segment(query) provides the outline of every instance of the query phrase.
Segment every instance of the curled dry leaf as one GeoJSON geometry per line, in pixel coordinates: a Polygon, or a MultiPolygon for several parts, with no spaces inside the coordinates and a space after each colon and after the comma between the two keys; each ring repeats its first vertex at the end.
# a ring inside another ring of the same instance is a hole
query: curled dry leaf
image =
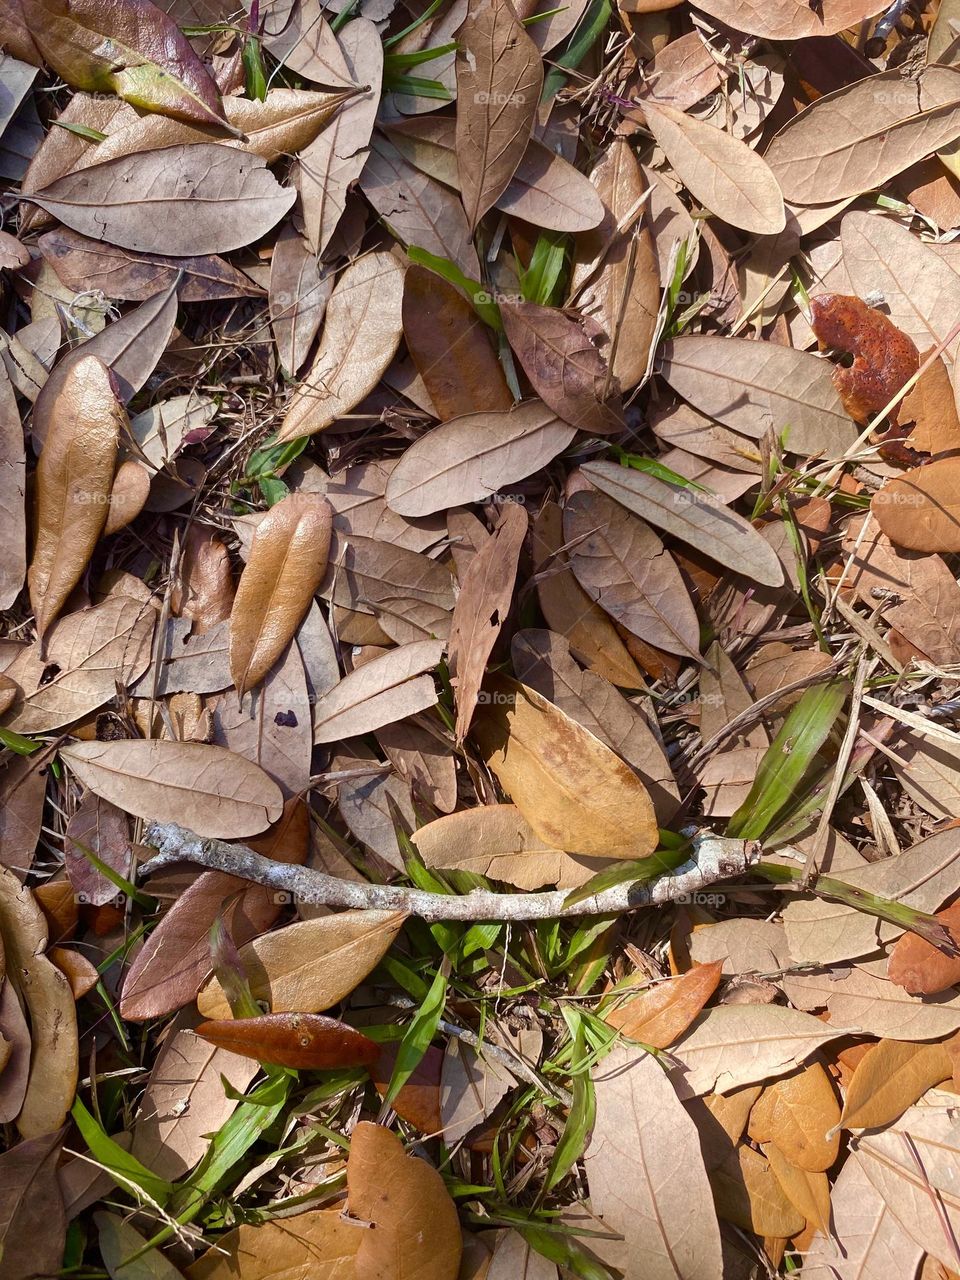
{"type": "Polygon", "coordinates": [[[77,1084],[79,1051],[75,1003],[66,976],[44,955],[48,937],[47,923],[32,894],[6,867],[0,867],[0,928],[7,965],[8,980],[16,987],[30,1020],[31,1066],[24,1101],[15,1122],[23,1138],[35,1138],[57,1131],[64,1122],[74,1099],[77,1084]]]}
{"type": "Polygon", "coordinates": [[[453,611],[448,649],[448,664],[457,707],[456,736],[458,745],[462,743],[469,729],[490,655],[511,608],[520,552],[528,529],[528,519],[525,506],[509,503],[504,506],[492,535],[473,558],[462,580],[460,593],[453,611]]]}
{"type": "Polygon", "coordinates": [[[599,350],[603,335],[593,320],[529,302],[500,302],[500,312],[508,341],[537,394],[562,420],[587,433],[604,435],[622,431],[624,422],[619,404],[619,390],[599,350]]]}
{"type": "Polygon", "coordinates": [[[103,531],[104,537],[113,535],[131,523],[141,512],[149,499],[151,483],[151,472],[138,461],[127,459],[117,469],[108,497],[108,515],[103,531]]]}
{"type": "Polygon", "coordinates": [[[93,0],[18,0],[24,17],[42,58],[68,83],[91,92],[114,92],[135,107],[209,125],[225,127],[219,91],[201,61],[173,19],[148,0],[133,0],[105,9],[93,0]]]}
{"type": "Polygon", "coordinates": [[[540,400],[530,400],[504,413],[476,413],[453,419],[423,436],[405,452],[389,478],[386,491],[387,506],[397,513],[413,518],[425,516],[452,506],[478,502],[539,470],[571,442],[576,429],[562,420],[540,400]]]}
{"type": "Polygon", "coordinates": [[[507,188],[525,152],[531,136],[543,82],[543,67],[538,49],[517,18],[509,0],[470,0],[466,19],[458,34],[456,68],[458,110],[456,120],[456,148],[460,191],[471,232],[507,188]]]}
{"type": "Polygon", "coordinates": [[[665,1049],[684,1033],[717,989],[721,976],[721,961],[715,961],[705,964],[696,964],[684,974],[659,982],[652,982],[630,998],[633,982],[618,989],[617,995],[629,998],[617,1001],[603,1016],[606,1022],[627,1037],[656,1049],[665,1049]]]}
{"type": "Polygon", "coordinates": [[[37,468],[37,531],[28,576],[29,592],[39,635],[43,637],[82,575],[106,523],[120,435],[129,423],[118,398],[116,384],[104,362],[94,355],[72,363],[52,403],[47,406],[50,426],[37,468]]]}
{"type": "Polygon", "coordinates": [[[396,352],[402,333],[403,266],[390,253],[379,251],[365,255],[349,265],[340,276],[327,307],[324,328],[315,362],[291,399],[278,439],[287,441],[325,429],[339,417],[349,412],[376,384],[396,352]]]}
{"type": "Polygon", "coordinates": [[[372,1066],[382,1051],[379,1045],[343,1022],[318,1014],[289,1012],[269,1014],[254,1018],[203,1021],[196,1028],[196,1034],[214,1045],[260,1062],[297,1069],[322,1070],[355,1066],[372,1066]]]}
{"type": "MultiPolygon", "coordinates": [[[[247,972],[254,998],[267,1001],[273,1013],[298,1012],[312,1013],[324,1010],[344,999],[383,958],[406,919],[402,913],[377,910],[354,910],[298,922],[261,936],[240,948],[240,958],[247,972]]],[[[206,1019],[230,1019],[231,1009],[219,981],[215,977],[201,990],[196,1004],[206,1019]]]]}
{"type": "Polygon", "coordinates": [[[224,252],[249,244],[274,226],[296,200],[296,190],[280,186],[262,159],[213,143],[200,143],[125,156],[67,175],[29,198],[75,231],[128,249],[179,256],[195,256],[224,252]]]}
{"type": "Polygon", "coordinates": [[[433,678],[427,673],[437,664],[444,649],[444,641],[425,640],[399,646],[357,668],[316,702],[314,714],[314,742],[319,743],[332,742],[366,733],[435,705],[438,697],[433,678]]]}
{"type": "MultiPolygon", "coordinates": [[[[857,421],[866,422],[881,412],[919,368],[919,354],[913,341],[894,326],[889,318],[854,296],[826,293],[811,298],[812,327],[822,350],[830,349],[854,357],[850,367],[839,365],[834,371],[833,380],[845,409],[857,421]]],[[[899,406],[890,411],[894,424],[898,418],[899,406]]]]}
{"type": "Polygon", "coordinates": [[[646,123],[666,155],[677,175],[693,196],[711,212],[737,228],[763,235],[775,235],[787,225],[783,197],[776,177],[767,163],[744,143],[726,132],[666,104],[647,98],[642,103],[646,123]]]}
{"type": "Polygon", "coordinates": [[[355,1263],[357,1280],[371,1280],[388,1276],[421,1280],[457,1280],[462,1252],[462,1237],[456,1210],[439,1173],[423,1160],[407,1155],[399,1138],[384,1127],[361,1120],[353,1129],[347,1165],[348,1208],[352,1217],[372,1224],[372,1228],[363,1232],[355,1263]]]}
{"type": "Polygon", "coordinates": [[[593,857],[642,857],[657,847],[658,826],[648,791],[627,765],[599,740],[535,691],[505,677],[494,677],[484,684],[487,695],[474,717],[473,734],[489,767],[537,835],[552,847],[593,857]]]}
{"type": "Polygon", "coordinates": [[[84,786],[125,811],[148,820],[182,823],[203,837],[240,838],[258,833],[279,818],[284,801],[277,784],[258,766],[223,748],[199,743],[135,740],[107,742],[79,742],[62,749],[61,755],[84,786]]]}
{"type": "Polygon", "coordinates": [[[960,552],[960,457],[951,457],[933,461],[928,464],[908,471],[888,482],[874,495],[871,504],[871,512],[883,533],[897,546],[920,552],[960,552]]]}
{"type": "Polygon", "coordinates": [[[333,511],[326,499],[316,494],[290,493],[268,512],[256,528],[247,562],[239,582],[231,613],[229,646],[231,675],[239,696],[260,683],[292,640],[326,571],[332,529],[333,511]]]}

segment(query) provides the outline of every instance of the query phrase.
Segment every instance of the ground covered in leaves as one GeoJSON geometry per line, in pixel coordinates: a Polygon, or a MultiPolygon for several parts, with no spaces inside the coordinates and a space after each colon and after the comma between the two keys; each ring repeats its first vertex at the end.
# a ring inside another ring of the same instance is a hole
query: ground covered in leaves
{"type": "Polygon", "coordinates": [[[0,1125],[1,1280],[735,1280],[800,1273],[811,1280],[947,1280],[960,1274],[960,468],[960,1],[815,0],[308,0],[0,0],[0,1125]]]}

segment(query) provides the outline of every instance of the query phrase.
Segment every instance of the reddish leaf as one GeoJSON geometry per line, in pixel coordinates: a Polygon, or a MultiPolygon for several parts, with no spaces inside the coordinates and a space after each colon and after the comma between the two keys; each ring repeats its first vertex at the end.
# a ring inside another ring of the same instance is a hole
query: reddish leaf
{"type": "Polygon", "coordinates": [[[345,1023],[319,1014],[287,1012],[265,1015],[259,1018],[211,1020],[201,1022],[196,1029],[197,1034],[217,1046],[264,1063],[300,1069],[330,1069],[335,1067],[370,1066],[379,1058],[380,1046],[345,1023]]]}
{"type": "MultiPolygon", "coordinates": [[[[881,412],[919,367],[919,353],[913,341],[881,313],[854,296],[826,293],[811,299],[812,326],[821,349],[829,348],[854,357],[850,368],[839,366],[834,371],[833,380],[846,410],[856,420],[865,422],[881,412]]],[[[898,408],[893,408],[890,417],[897,422],[898,408]]]]}

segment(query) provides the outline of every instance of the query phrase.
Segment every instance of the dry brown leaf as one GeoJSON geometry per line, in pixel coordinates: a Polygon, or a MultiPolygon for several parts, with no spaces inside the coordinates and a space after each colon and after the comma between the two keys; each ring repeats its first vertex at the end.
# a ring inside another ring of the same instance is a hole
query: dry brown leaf
{"type": "Polygon", "coordinates": [[[791,1203],[766,1158],[751,1147],[743,1145],[728,1154],[723,1164],[710,1172],[710,1181],[718,1215],[744,1230],[767,1236],[788,1237],[802,1229],[805,1217],[791,1203]]]}
{"type": "MultiPolygon", "coordinates": [[[[913,341],[903,333],[882,313],[855,296],[824,293],[810,299],[811,325],[822,351],[828,349],[853,357],[851,366],[839,365],[834,369],[833,379],[846,411],[857,421],[866,423],[882,411],[919,368],[919,353],[913,341]]],[[[898,422],[899,405],[889,411],[892,423],[898,422]]]]}
{"type": "Polygon", "coordinates": [[[783,980],[785,990],[793,1003],[802,1008],[826,1008],[830,1015],[831,1024],[844,1025],[848,1030],[870,1035],[908,1040],[929,1040],[942,1038],[960,1028],[960,996],[952,991],[935,998],[922,999],[910,995],[886,978],[886,958],[876,961],[867,960],[856,965],[838,966],[828,971],[818,970],[785,976],[783,980]]]}
{"type": "Polygon", "coordinates": [[[255,531],[247,562],[239,582],[231,613],[229,649],[231,674],[239,696],[261,682],[293,638],[326,571],[334,513],[327,500],[319,495],[292,492],[270,509],[255,531]]]}
{"type": "Polygon", "coordinates": [[[24,442],[14,390],[4,367],[0,363],[0,539],[4,548],[3,562],[0,566],[0,610],[7,610],[12,606],[23,585],[26,572],[26,524],[24,504],[26,476],[24,442]]]}
{"type": "Polygon", "coordinates": [[[391,722],[434,706],[438,697],[433,679],[428,673],[438,662],[445,648],[442,641],[425,640],[400,646],[355,669],[317,702],[314,711],[314,741],[318,743],[331,742],[369,732],[391,722]]]}
{"type": "Polygon", "coordinates": [[[500,311],[507,339],[536,393],[562,420],[589,434],[609,434],[623,431],[624,421],[619,401],[619,387],[611,376],[599,349],[603,335],[594,321],[532,302],[500,301],[500,311]]]}
{"type": "Polygon", "coordinates": [[[441,1074],[440,1095],[441,1119],[445,1143],[453,1145],[473,1130],[494,1111],[501,1099],[516,1086],[516,1082],[506,1069],[494,1061],[488,1061],[452,1036],[445,1049],[441,1074]]]}
{"type": "Polygon", "coordinates": [[[306,360],[322,319],[334,285],[334,274],[330,268],[321,268],[305,239],[292,224],[285,224],[281,229],[272,257],[269,285],[269,305],[271,324],[282,367],[291,375],[296,375],[306,360]]]}
{"type": "Polygon", "coordinates": [[[471,232],[506,189],[516,171],[530,140],[543,81],[543,67],[538,49],[519,21],[509,0],[470,0],[466,20],[459,31],[456,64],[457,99],[456,148],[461,194],[471,232]]]}
{"type": "Polygon", "coordinates": [[[458,746],[462,743],[469,730],[491,652],[510,611],[520,552],[528,529],[528,519],[525,506],[507,502],[502,510],[492,535],[472,560],[462,580],[460,593],[453,611],[448,649],[448,663],[457,709],[455,732],[458,746]]]}
{"type": "Polygon", "coordinates": [[[680,180],[696,200],[712,213],[733,226],[761,235],[776,234],[784,229],[786,221],[783,199],[777,178],[765,160],[737,138],[668,104],[647,98],[641,103],[645,121],[680,180]]]}
{"type": "Polygon", "coordinates": [[[584,591],[621,625],[653,646],[699,660],[699,622],[679,570],[653,529],[605,494],[583,490],[570,496],[564,505],[563,528],[569,564],[584,591]]]}
{"type": "Polygon", "coordinates": [[[645,687],[643,676],[609,617],[583,591],[569,567],[563,548],[562,512],[554,502],[546,502],[533,524],[533,556],[540,607],[549,626],[568,640],[572,651],[594,672],[620,688],[641,689],[645,687]]]}
{"type": "Polygon", "coordinates": [[[596,1120],[585,1160],[593,1210],[601,1216],[606,1227],[625,1237],[626,1280],[672,1280],[722,1274],[719,1229],[713,1209],[696,1127],[677,1098],[668,1077],[654,1056],[640,1050],[618,1046],[591,1071],[596,1089],[596,1120]]]}
{"type": "Polygon", "coordinates": [[[389,1275],[397,1280],[457,1280],[462,1252],[462,1237],[456,1209],[438,1172],[423,1160],[407,1155],[399,1138],[384,1127],[363,1120],[353,1128],[347,1166],[348,1205],[351,1216],[374,1226],[363,1232],[355,1263],[357,1280],[376,1280],[389,1275]]]}
{"type": "Polygon", "coordinates": [[[827,1134],[839,1128],[840,1108],[828,1075],[819,1063],[813,1062],[795,1074],[782,1078],[767,1086],[751,1112],[748,1133],[757,1144],[774,1142],[786,1160],[796,1168],[808,1171],[825,1171],[836,1161],[839,1148],[839,1134],[835,1132],[828,1139],[827,1134]]]}
{"type": "Polygon", "coordinates": [[[774,40],[794,40],[809,36],[828,36],[854,26],[884,9],[883,0],[825,0],[814,8],[799,5],[793,0],[697,0],[695,7],[737,30],[774,40]]]}
{"type": "Polygon", "coordinates": [[[334,539],[328,570],[319,594],[343,608],[375,615],[379,637],[358,642],[385,645],[384,635],[399,644],[446,636],[449,632],[450,612],[454,605],[454,585],[448,569],[427,556],[381,540],[350,535],[347,541],[337,534],[334,539]]]}
{"type": "Polygon", "coordinates": [[[870,510],[883,533],[898,546],[921,552],[954,552],[960,550],[960,457],[936,460],[908,471],[886,483],[873,497],[870,510]]]}
{"type": "Polygon", "coordinates": [[[619,230],[621,221],[632,216],[645,191],[643,176],[633,150],[625,139],[619,138],[599,157],[589,176],[605,207],[602,223],[578,237],[570,286],[585,314],[597,321],[609,339],[602,353],[624,392],[639,384],[645,378],[652,340],[655,335],[660,298],[660,277],[654,241],[646,218],[639,219],[631,229],[619,230]]]}
{"type": "Polygon", "coordinates": [[[75,1004],[67,979],[45,955],[48,935],[47,924],[30,890],[22,886],[11,871],[0,867],[0,927],[9,980],[15,986],[29,1015],[32,1050],[30,1072],[23,1103],[15,1122],[23,1138],[36,1138],[60,1129],[74,1100],[77,1085],[79,1050],[75,1004]]]}
{"type": "Polygon", "coordinates": [[[768,342],[690,334],[666,343],[661,350],[661,373],[674,390],[705,414],[746,435],[759,439],[770,430],[786,437],[786,447],[791,453],[838,455],[856,440],[856,430],[841,404],[827,365],[811,354],[768,342]]]}
{"type": "Polygon", "coordinates": [[[39,642],[21,651],[7,669],[7,675],[15,681],[21,693],[14,709],[5,724],[21,734],[42,733],[79,719],[115,697],[118,678],[132,682],[145,671],[149,663],[156,616],[154,609],[120,594],[95,607],[62,616],[49,630],[42,648],[39,642]]]}
{"type": "MultiPolygon", "coordinates": [[[[947,990],[960,981],[960,961],[955,957],[949,956],[918,935],[907,932],[896,943],[889,956],[887,975],[891,982],[901,986],[911,994],[933,995],[947,990]]],[[[936,913],[936,917],[955,944],[960,934],[960,905],[956,903],[936,913]]]]}
{"type": "Polygon", "coordinates": [[[62,1153],[63,1133],[55,1130],[47,1134],[12,1145],[0,1158],[0,1243],[5,1271],[11,1280],[24,1280],[47,1271],[52,1274],[60,1268],[63,1258],[67,1221],[57,1166],[62,1153]]]}
{"type": "Polygon", "coordinates": [[[426,516],[449,507],[479,502],[541,469],[569,444],[576,429],[562,420],[540,400],[529,400],[506,412],[470,414],[451,420],[423,436],[406,451],[390,476],[386,491],[387,505],[395,512],[411,518],[426,516]]]}
{"type": "MultiPolygon", "coordinates": [[[[657,1049],[664,1049],[684,1033],[717,989],[721,974],[720,962],[695,965],[684,974],[659,982],[651,982],[631,998],[620,1000],[603,1016],[605,1021],[629,1038],[657,1049]]],[[[629,996],[631,989],[636,983],[632,981],[618,988],[617,996],[629,996]]],[[[638,975],[637,983],[644,975],[638,975]]]]}
{"type": "MultiPolygon", "coordinates": [[[[322,1012],[346,997],[379,962],[392,943],[406,919],[402,913],[376,910],[356,910],[300,921],[260,937],[240,948],[240,958],[246,968],[254,998],[267,1001],[272,1012],[322,1012]]],[[[196,1004],[205,1018],[228,1018],[233,1016],[219,981],[214,977],[200,992],[196,1004]]]]}
{"type": "Polygon", "coordinates": [[[281,187],[260,157],[249,156],[214,143],[201,143],[120,157],[68,175],[29,197],[74,231],[132,250],[188,256],[225,252],[250,243],[268,231],[289,210],[297,195],[293,189],[281,187]]]}
{"type": "Polygon", "coordinates": [[[200,835],[236,839],[258,833],[279,818],[284,800],[278,786],[256,765],[221,747],[197,743],[133,740],[80,742],[61,749],[61,756],[87,788],[129,813],[152,821],[180,823],[200,835]]]}
{"type": "Polygon", "coordinates": [[[411,837],[426,865],[431,868],[469,870],[529,891],[547,884],[572,885],[574,872],[583,870],[567,855],[543,843],[515,805],[506,804],[483,805],[443,816],[420,827],[411,837]]]}
{"type": "Polygon", "coordinates": [[[953,1062],[950,1052],[942,1042],[920,1043],[899,1040],[884,1039],[870,1047],[855,1069],[845,1094],[843,1109],[838,1124],[846,1129],[868,1129],[881,1128],[895,1121],[929,1089],[953,1075],[953,1062]]]}
{"type": "Polygon", "coordinates": [[[356,1274],[354,1262],[365,1233],[344,1219],[339,1207],[312,1211],[257,1225],[244,1224],[217,1238],[217,1242],[186,1269],[189,1280],[234,1280],[242,1268],[252,1277],[270,1275],[275,1280],[303,1280],[307,1270],[312,1280],[352,1280],[356,1274]]]}
{"type": "Polygon", "coordinates": [[[592,485],[644,520],[727,566],[736,566],[738,572],[760,584],[778,586],[783,582],[783,569],[773,549],[747,520],[722,505],[709,501],[696,490],[671,484],[658,477],[607,461],[587,462],[580,471],[592,485]]]}
{"type": "Polygon", "coordinates": [[[414,265],[407,270],[404,280],[403,325],[406,345],[442,422],[475,412],[509,411],[513,405],[513,399],[492,341],[492,332],[461,292],[442,278],[422,267],[414,265]]]}
{"type": "Polygon", "coordinates": [[[495,677],[485,683],[486,699],[474,717],[473,734],[489,767],[538,836],[553,847],[593,857],[641,857],[652,851],[658,843],[658,827],[648,791],[628,766],[605,745],[535,691],[504,677],[495,677]]]}
{"type": "MultiPolygon", "coordinates": [[[[952,451],[960,448],[960,421],[948,370],[942,357],[938,357],[920,376],[919,380],[903,399],[900,415],[903,421],[915,423],[907,442],[910,448],[932,454],[952,451]]],[[[921,353],[921,365],[925,364],[934,349],[921,353]]]]}
{"type": "Polygon", "coordinates": [[[830,1215],[830,1185],[826,1174],[821,1171],[811,1171],[798,1167],[791,1163],[775,1142],[763,1143],[761,1149],[784,1193],[795,1209],[802,1214],[808,1224],[823,1232],[829,1231],[830,1215]]]}
{"type": "Polygon", "coordinates": [[[327,307],[324,327],[315,362],[291,399],[278,438],[284,442],[325,429],[351,409],[374,387],[395,353],[402,334],[403,267],[390,253],[379,251],[365,255],[349,265],[339,277],[327,307]]]}
{"type": "Polygon", "coordinates": [[[960,70],[939,66],[927,69],[917,81],[905,76],[899,68],[869,76],[822,96],[783,127],[766,150],[766,160],[780,184],[785,198],[795,204],[825,204],[877,188],[908,166],[960,136],[960,70]]]}
{"type": "Polygon", "coordinates": [[[103,361],[93,356],[72,363],[53,402],[47,405],[50,425],[37,468],[37,531],[28,576],[31,604],[36,615],[38,634],[43,637],[83,573],[106,522],[120,434],[127,426],[127,417],[119,401],[111,375],[103,361]]]}

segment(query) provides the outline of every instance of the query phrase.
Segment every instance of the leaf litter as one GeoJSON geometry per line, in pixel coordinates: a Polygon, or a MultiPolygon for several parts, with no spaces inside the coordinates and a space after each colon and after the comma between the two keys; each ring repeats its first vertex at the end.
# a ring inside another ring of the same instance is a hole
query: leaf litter
{"type": "Polygon", "coordinates": [[[556,7],[530,0],[286,0],[240,8],[185,0],[6,0],[1,6],[0,228],[0,1119],[0,1254],[4,1278],[384,1280],[718,1280],[781,1275],[940,1280],[960,1274],[960,584],[960,45],[955,2],[599,0],[556,7]]]}

